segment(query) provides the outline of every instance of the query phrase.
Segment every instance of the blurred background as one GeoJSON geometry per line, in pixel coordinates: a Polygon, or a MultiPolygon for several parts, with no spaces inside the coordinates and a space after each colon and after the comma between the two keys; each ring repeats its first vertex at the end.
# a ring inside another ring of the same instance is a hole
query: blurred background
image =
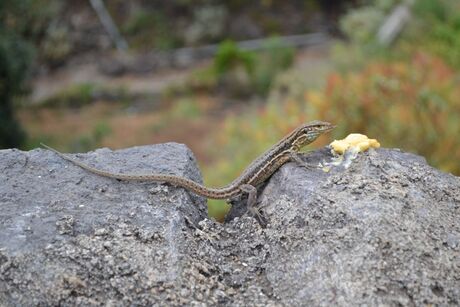
{"type": "MultiPolygon", "coordinates": [[[[66,152],[82,152],[101,147],[119,148],[172,141],[188,144],[197,157],[207,185],[218,186],[230,182],[254,158],[299,124],[316,118],[339,125],[333,133],[318,140],[313,146],[319,147],[353,132],[363,133],[380,141],[384,147],[398,147],[424,156],[431,165],[460,176],[460,0],[347,0],[260,1],[120,0],[1,0],[0,5],[0,148],[34,149],[41,141],[66,152]]],[[[220,220],[228,209],[224,202],[209,201],[210,215],[220,220]]]]}

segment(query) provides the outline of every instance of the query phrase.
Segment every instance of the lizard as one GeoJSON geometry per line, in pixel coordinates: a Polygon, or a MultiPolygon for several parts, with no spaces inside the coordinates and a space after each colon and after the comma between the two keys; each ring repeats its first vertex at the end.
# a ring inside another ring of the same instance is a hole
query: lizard
{"type": "Polygon", "coordinates": [[[293,161],[308,168],[309,166],[301,160],[299,153],[301,148],[313,142],[321,135],[332,130],[335,126],[327,122],[319,121],[313,121],[300,126],[287,135],[265,152],[257,158],[234,180],[229,184],[223,187],[215,188],[207,187],[187,178],[173,175],[153,173],[154,174],[135,174],[113,173],[95,168],[68,156],[49,146],[41,143],[43,147],[54,152],[62,158],[90,172],[102,176],[122,180],[131,180],[163,182],[184,188],[195,194],[210,199],[229,199],[247,193],[247,206],[250,208],[255,205],[257,196],[257,187],[265,181],[279,168],[285,163],[293,161]]]}

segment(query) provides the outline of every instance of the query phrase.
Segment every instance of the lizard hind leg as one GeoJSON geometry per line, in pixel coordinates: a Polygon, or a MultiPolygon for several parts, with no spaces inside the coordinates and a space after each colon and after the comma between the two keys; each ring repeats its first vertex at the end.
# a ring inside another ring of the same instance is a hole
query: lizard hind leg
{"type": "Polygon", "coordinates": [[[266,219],[260,212],[257,205],[257,189],[253,186],[249,184],[244,184],[239,187],[242,192],[244,192],[248,194],[247,203],[247,208],[249,211],[259,223],[262,227],[265,227],[267,223],[266,219]]]}

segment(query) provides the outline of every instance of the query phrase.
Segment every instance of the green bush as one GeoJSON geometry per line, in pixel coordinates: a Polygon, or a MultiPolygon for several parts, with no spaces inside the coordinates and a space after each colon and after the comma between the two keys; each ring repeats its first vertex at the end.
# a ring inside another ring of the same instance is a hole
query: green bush
{"type": "Polygon", "coordinates": [[[125,87],[112,87],[106,86],[96,83],[91,83],[87,82],[85,83],[80,83],[71,85],[61,90],[40,102],[36,107],[40,108],[43,107],[49,107],[53,108],[57,107],[68,108],[79,108],[99,100],[104,100],[115,101],[129,105],[132,97],[125,87]]]}
{"type": "Polygon", "coordinates": [[[383,21],[385,16],[382,10],[375,6],[366,6],[351,11],[340,20],[340,27],[342,31],[346,34],[351,41],[355,43],[364,44],[369,43],[374,41],[376,32],[378,28],[383,21]]]}
{"type": "Polygon", "coordinates": [[[145,10],[139,10],[131,15],[121,28],[122,33],[126,35],[129,40],[130,46],[136,48],[145,49],[154,48],[166,50],[178,47],[181,43],[176,33],[174,33],[171,21],[160,12],[145,10]]]}
{"type": "Polygon", "coordinates": [[[219,45],[219,47],[214,59],[214,68],[216,73],[219,78],[229,73],[233,69],[241,65],[249,76],[253,73],[255,63],[254,54],[250,52],[242,50],[237,46],[235,42],[231,41],[225,41],[219,45]]]}
{"type": "Polygon", "coordinates": [[[214,59],[214,70],[221,86],[230,90],[230,94],[241,93],[248,95],[257,94],[264,96],[268,94],[271,86],[278,75],[292,64],[294,56],[294,49],[283,47],[278,39],[272,38],[261,51],[255,52],[246,51],[239,48],[234,42],[230,41],[223,42],[219,47],[218,51],[214,59]]]}
{"type": "Polygon", "coordinates": [[[434,20],[432,19],[441,20],[445,20],[449,14],[448,11],[449,11],[447,6],[457,0],[417,0],[414,4],[413,9],[416,16],[420,18],[434,20]]]}
{"type": "Polygon", "coordinates": [[[94,94],[97,88],[95,84],[89,83],[83,83],[79,84],[76,84],[63,89],[54,95],[48,98],[40,103],[40,107],[80,107],[88,104],[92,102],[94,94]]]}
{"type": "Polygon", "coordinates": [[[94,125],[92,132],[90,134],[79,137],[77,141],[73,143],[71,147],[71,151],[76,152],[84,152],[100,146],[101,143],[104,138],[112,133],[110,126],[105,122],[99,122],[94,125]]]}
{"type": "Polygon", "coordinates": [[[400,58],[407,58],[415,52],[420,50],[424,50],[440,57],[448,64],[460,70],[460,2],[456,0],[416,0],[413,6],[413,16],[410,22],[405,28],[401,37],[392,52],[400,58]]]}
{"type": "Polygon", "coordinates": [[[457,16],[446,23],[441,23],[437,25],[433,30],[432,37],[433,44],[429,47],[432,51],[445,59],[449,63],[455,67],[460,69],[460,12],[457,16]]]}
{"type": "Polygon", "coordinates": [[[13,98],[22,92],[23,82],[27,75],[31,62],[33,51],[33,47],[28,43],[18,34],[20,29],[17,26],[20,22],[21,5],[27,4],[27,1],[9,1],[3,0],[0,5],[0,148],[19,147],[25,142],[25,134],[14,115],[13,98]]]}
{"type": "Polygon", "coordinates": [[[294,58],[294,49],[282,46],[280,40],[275,37],[269,40],[266,44],[264,50],[259,53],[257,64],[253,76],[252,82],[258,94],[267,95],[279,74],[284,71],[292,65],[294,58]]]}

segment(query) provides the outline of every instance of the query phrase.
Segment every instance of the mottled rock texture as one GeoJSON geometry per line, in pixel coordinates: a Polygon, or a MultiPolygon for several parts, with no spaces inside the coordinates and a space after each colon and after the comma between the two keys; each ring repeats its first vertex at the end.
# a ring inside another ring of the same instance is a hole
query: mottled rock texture
{"type": "MultiPolygon", "coordinates": [[[[379,149],[360,154],[349,168],[335,167],[328,173],[318,168],[306,169],[292,163],[283,166],[259,192],[259,202],[267,223],[265,229],[247,213],[222,225],[207,219],[205,200],[167,184],[140,182],[124,182],[91,174],[45,150],[38,149],[32,151],[0,150],[0,306],[32,305],[104,305],[115,306],[138,305],[304,305],[308,306],[391,305],[415,306],[429,304],[454,306],[460,304],[460,178],[439,171],[427,165],[423,158],[397,150],[379,149]]],[[[102,149],[75,157],[92,165],[112,172],[137,173],[159,172],[178,175],[201,181],[201,177],[192,154],[184,145],[170,143],[113,151],[102,149]]],[[[306,160],[313,165],[330,160],[329,150],[323,149],[309,154],[306,160]]]]}

